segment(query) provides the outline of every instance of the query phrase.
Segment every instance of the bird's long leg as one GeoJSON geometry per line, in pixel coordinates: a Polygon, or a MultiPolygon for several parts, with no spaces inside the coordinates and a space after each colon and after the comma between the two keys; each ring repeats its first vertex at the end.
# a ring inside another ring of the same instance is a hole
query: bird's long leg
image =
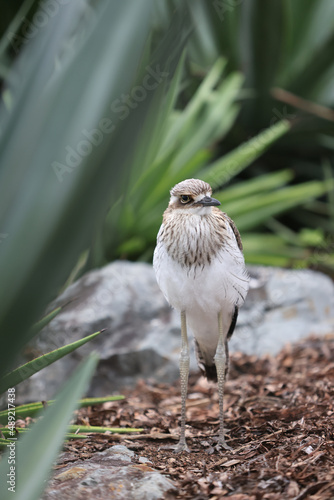
{"type": "Polygon", "coordinates": [[[226,443],[224,433],[224,408],[223,404],[226,370],[227,358],[226,347],[226,339],[224,338],[223,327],[222,314],[221,310],[218,314],[218,319],[219,337],[216,352],[214,359],[216,367],[217,373],[218,386],[219,404],[219,415],[220,425],[218,439],[218,443],[217,448],[219,449],[222,447],[226,449],[231,449],[226,443]]]}
{"type": "Polygon", "coordinates": [[[189,368],[189,353],[187,332],[186,319],[186,315],[185,311],[181,311],[181,330],[182,342],[180,358],[180,372],[181,394],[181,422],[180,439],[174,451],[177,453],[184,451],[190,452],[185,439],[186,409],[186,403],[188,382],[189,368]]]}

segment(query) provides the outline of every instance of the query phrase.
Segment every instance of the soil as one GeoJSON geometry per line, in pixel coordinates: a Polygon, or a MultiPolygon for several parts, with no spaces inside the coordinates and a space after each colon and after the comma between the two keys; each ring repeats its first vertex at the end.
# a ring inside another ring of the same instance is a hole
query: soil
{"type": "Polygon", "coordinates": [[[334,499],[334,387],[334,334],[323,338],[309,338],[295,345],[289,345],[275,357],[265,356],[260,358],[239,353],[231,355],[230,370],[225,392],[225,422],[227,443],[234,449],[217,453],[214,447],[219,425],[218,414],[218,399],[216,385],[195,374],[190,376],[187,406],[187,442],[191,452],[176,455],[169,447],[177,442],[179,429],[180,407],[180,385],[157,384],[152,381],[141,381],[136,388],[123,391],[127,399],[78,410],[77,424],[130,427],[143,427],[143,432],[135,435],[107,434],[91,434],[88,439],[71,441],[65,447],[64,462],[57,465],[58,469],[79,457],[83,459],[116,443],[121,443],[137,453],[135,463],[139,463],[139,457],[146,457],[151,461],[145,465],[158,470],[176,483],[178,491],[169,493],[166,498],[198,500],[228,498],[232,500],[251,500],[306,499],[321,500],[334,499]]]}

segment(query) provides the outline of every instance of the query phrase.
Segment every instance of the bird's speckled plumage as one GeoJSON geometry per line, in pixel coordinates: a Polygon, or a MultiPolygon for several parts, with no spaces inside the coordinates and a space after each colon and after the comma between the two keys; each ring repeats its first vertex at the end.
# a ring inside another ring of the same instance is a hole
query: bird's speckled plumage
{"type": "Polygon", "coordinates": [[[212,212],[204,216],[195,216],[191,213],[187,213],[186,209],[176,213],[174,208],[167,208],[163,216],[163,223],[158,238],[165,244],[168,255],[176,261],[183,267],[202,267],[207,264],[210,264],[215,257],[219,257],[219,253],[222,248],[227,249],[234,245],[235,238],[239,248],[242,252],[242,245],[240,236],[238,231],[232,220],[224,213],[215,207],[212,207],[212,212]]]}

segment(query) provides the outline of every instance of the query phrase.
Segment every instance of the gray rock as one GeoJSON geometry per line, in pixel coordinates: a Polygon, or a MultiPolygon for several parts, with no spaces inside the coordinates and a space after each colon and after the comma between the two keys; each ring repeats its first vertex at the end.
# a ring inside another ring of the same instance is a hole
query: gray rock
{"type": "Polygon", "coordinates": [[[140,500],[157,500],[163,498],[165,493],[176,489],[174,483],[154,469],[146,465],[128,464],[128,459],[134,457],[134,453],[123,446],[114,446],[103,452],[95,453],[90,459],[74,461],[59,471],[55,471],[41,500],[63,499],[61,500],[81,500],[89,498],[99,500],[109,499],[140,500]],[[120,456],[128,458],[126,460],[119,458],[120,456]]]}
{"type": "Polygon", "coordinates": [[[267,353],[277,354],[285,344],[299,340],[312,334],[321,335],[334,332],[334,284],[328,276],[309,270],[290,270],[266,267],[250,267],[251,281],[251,288],[244,305],[240,311],[237,329],[231,340],[230,345],[231,350],[237,350],[249,354],[261,355],[267,353]]]}
{"type": "Polygon", "coordinates": [[[104,454],[112,457],[113,460],[119,460],[119,461],[131,463],[132,458],[136,455],[135,454],[132,450],[129,450],[126,446],[122,445],[116,445],[106,452],[101,452],[101,457],[104,454]]]}
{"type": "Polygon", "coordinates": [[[140,456],[138,459],[139,462],[143,464],[150,463],[152,462],[148,459],[148,458],[140,456]]]}
{"type": "MultiPolygon", "coordinates": [[[[179,313],[171,309],[166,302],[157,285],[152,267],[148,263],[113,262],[104,268],[89,272],[66,290],[49,308],[65,305],[61,313],[43,330],[30,347],[38,355],[79,339],[101,329],[107,329],[95,339],[76,351],[46,368],[18,386],[17,402],[50,399],[61,386],[82,359],[94,349],[99,353],[100,361],[89,391],[88,396],[101,396],[114,393],[125,386],[135,384],[139,378],[151,378],[157,381],[171,382],[179,376],[178,366],[180,343],[180,324],[179,313]]],[[[240,310],[238,324],[230,344],[231,351],[238,350],[251,354],[277,353],[286,342],[295,341],[310,334],[323,334],[334,331],[334,286],[330,278],[320,273],[307,270],[288,270],[260,267],[251,267],[251,289],[244,305],[240,310]]],[[[197,370],[195,358],[192,352],[191,369],[197,370]]]]}

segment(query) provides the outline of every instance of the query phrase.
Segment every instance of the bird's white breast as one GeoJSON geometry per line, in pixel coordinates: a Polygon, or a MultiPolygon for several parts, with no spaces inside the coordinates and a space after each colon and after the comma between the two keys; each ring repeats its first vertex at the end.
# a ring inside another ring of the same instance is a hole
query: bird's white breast
{"type": "Polygon", "coordinates": [[[248,288],[248,279],[245,270],[243,257],[240,250],[237,260],[229,249],[222,249],[212,260],[210,264],[207,263],[203,266],[192,266],[188,268],[182,266],[169,255],[163,243],[158,243],[154,253],[154,267],[158,283],[163,293],[170,304],[177,309],[189,312],[198,308],[210,311],[218,312],[224,304],[228,304],[240,306],[244,301],[248,288]]]}

